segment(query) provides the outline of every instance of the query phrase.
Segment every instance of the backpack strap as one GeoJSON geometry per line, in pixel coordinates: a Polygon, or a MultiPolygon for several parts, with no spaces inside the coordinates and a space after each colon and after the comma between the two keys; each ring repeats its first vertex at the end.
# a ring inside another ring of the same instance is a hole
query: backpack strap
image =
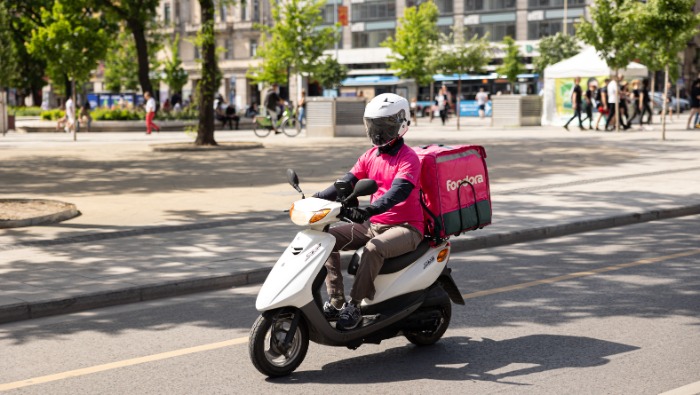
{"type": "Polygon", "coordinates": [[[432,219],[434,225],[432,230],[428,225],[428,233],[432,234],[432,239],[437,242],[440,238],[440,232],[443,228],[442,224],[440,223],[440,219],[428,208],[423,197],[424,193],[421,189],[419,195],[419,200],[423,208],[429,215],[432,219]]]}
{"type": "Polygon", "coordinates": [[[457,192],[459,212],[460,226],[460,234],[464,229],[464,228],[461,210],[462,210],[461,201],[461,196],[460,192],[463,185],[468,184],[471,188],[474,198],[474,208],[476,216],[477,222],[477,228],[481,223],[480,217],[477,205],[477,197],[474,185],[470,182],[464,179],[459,185],[457,192]]]}

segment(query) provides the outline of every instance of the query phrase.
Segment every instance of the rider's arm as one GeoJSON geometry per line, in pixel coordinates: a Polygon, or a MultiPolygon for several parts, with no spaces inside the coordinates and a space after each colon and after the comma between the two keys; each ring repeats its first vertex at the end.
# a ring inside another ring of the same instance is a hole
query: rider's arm
{"type": "Polygon", "coordinates": [[[378,199],[374,201],[371,205],[367,207],[367,212],[371,215],[377,215],[387,211],[396,205],[404,201],[409,197],[415,186],[412,182],[402,178],[395,178],[392,183],[391,188],[383,195],[378,199]]]}
{"type": "MultiPolygon", "coordinates": [[[[334,184],[327,188],[322,191],[315,193],[312,197],[333,201],[335,201],[337,197],[337,191],[334,184]]],[[[353,188],[358,181],[358,178],[351,172],[349,172],[339,179],[341,181],[349,182],[353,188]]]]}

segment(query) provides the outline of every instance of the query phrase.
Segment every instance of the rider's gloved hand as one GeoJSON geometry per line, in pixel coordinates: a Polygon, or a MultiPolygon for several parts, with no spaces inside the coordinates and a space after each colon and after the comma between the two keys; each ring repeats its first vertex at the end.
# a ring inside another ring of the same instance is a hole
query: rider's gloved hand
{"type": "Polygon", "coordinates": [[[364,223],[369,219],[370,215],[365,209],[359,208],[347,208],[344,217],[356,223],[364,223]]]}

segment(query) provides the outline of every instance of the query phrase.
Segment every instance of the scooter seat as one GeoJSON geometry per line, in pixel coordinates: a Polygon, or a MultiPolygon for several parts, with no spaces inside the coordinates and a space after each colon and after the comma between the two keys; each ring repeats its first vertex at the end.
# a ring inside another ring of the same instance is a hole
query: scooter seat
{"type": "MultiPolygon", "coordinates": [[[[397,257],[386,259],[380,269],[379,273],[380,275],[394,273],[400,271],[409,266],[429,250],[430,246],[430,240],[423,240],[415,250],[399,256],[397,257]]],[[[348,274],[355,275],[358,269],[361,255],[364,251],[363,247],[353,255],[348,266],[348,274]]]]}

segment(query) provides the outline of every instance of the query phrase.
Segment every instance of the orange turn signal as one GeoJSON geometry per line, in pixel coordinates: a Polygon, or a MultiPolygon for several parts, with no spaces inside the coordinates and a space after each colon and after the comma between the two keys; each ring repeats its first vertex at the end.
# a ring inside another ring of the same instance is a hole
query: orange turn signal
{"type": "Polygon", "coordinates": [[[331,210],[329,209],[324,209],[319,211],[318,211],[313,215],[309,221],[309,223],[314,223],[324,218],[331,210]]]}
{"type": "Polygon", "coordinates": [[[449,249],[447,248],[446,248],[442,250],[438,253],[437,260],[439,262],[443,262],[447,257],[449,253],[449,249]]]}

